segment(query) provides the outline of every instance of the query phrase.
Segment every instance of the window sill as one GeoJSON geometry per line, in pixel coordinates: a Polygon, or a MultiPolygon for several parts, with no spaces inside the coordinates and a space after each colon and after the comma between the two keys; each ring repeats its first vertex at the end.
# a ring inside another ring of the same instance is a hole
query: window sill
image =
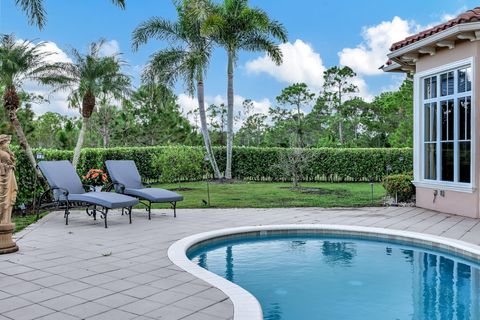
{"type": "Polygon", "coordinates": [[[476,188],[469,184],[454,183],[444,182],[419,181],[418,181],[413,181],[412,183],[417,187],[441,190],[458,192],[467,193],[474,193],[476,190],[476,188]]]}

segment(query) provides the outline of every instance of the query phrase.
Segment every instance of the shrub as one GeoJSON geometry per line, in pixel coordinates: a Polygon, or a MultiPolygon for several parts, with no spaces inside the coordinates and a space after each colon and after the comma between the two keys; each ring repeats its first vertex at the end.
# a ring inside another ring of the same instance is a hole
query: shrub
{"type": "Polygon", "coordinates": [[[415,188],[412,183],[413,179],[413,176],[408,174],[399,174],[395,175],[391,175],[387,176],[383,179],[383,186],[386,190],[388,195],[392,197],[397,199],[397,202],[402,202],[409,201],[415,193],[415,188]]]}
{"type": "Polygon", "coordinates": [[[153,159],[153,166],[159,169],[160,175],[160,181],[166,183],[201,180],[206,172],[206,167],[204,161],[204,155],[201,149],[188,147],[172,147],[163,150],[162,152],[153,159]]]}
{"type": "Polygon", "coordinates": [[[299,187],[299,183],[305,180],[306,175],[309,170],[309,166],[311,163],[311,159],[312,153],[307,151],[304,149],[295,148],[279,154],[279,158],[276,167],[278,169],[280,169],[282,176],[293,183],[293,187],[299,187]]]}
{"type": "MultiPolygon", "coordinates": [[[[413,165],[413,156],[412,149],[345,149],[320,148],[316,149],[305,149],[301,152],[306,163],[302,167],[300,182],[331,181],[350,181],[354,182],[374,180],[379,182],[386,174],[397,174],[411,172],[413,165]]],[[[163,181],[185,181],[202,179],[206,169],[209,176],[213,176],[210,166],[204,162],[204,148],[200,147],[174,146],[161,146],[157,147],[142,147],[95,149],[83,148],[78,168],[79,175],[84,175],[92,168],[105,170],[105,160],[134,160],[143,179],[151,182],[159,181],[161,176],[163,181]]],[[[285,175],[279,163],[291,153],[293,149],[272,148],[236,147],[233,151],[233,175],[235,179],[255,181],[292,181],[292,176],[285,175]]],[[[34,196],[35,186],[35,175],[24,153],[18,148],[12,148],[17,158],[17,168],[16,172],[19,189],[17,204],[31,204],[34,196]]],[[[74,152],[45,149],[34,149],[34,154],[42,152],[45,160],[63,160],[72,158],[74,152]]],[[[217,147],[214,151],[220,168],[225,168],[225,148],[217,147]]],[[[42,186],[37,188],[37,197],[43,190],[42,186]]]]}

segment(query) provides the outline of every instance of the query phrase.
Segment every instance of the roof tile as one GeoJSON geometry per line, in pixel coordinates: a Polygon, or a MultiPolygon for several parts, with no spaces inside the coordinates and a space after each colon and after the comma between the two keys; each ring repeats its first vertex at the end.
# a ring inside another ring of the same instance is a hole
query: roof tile
{"type": "Polygon", "coordinates": [[[480,7],[476,7],[461,14],[459,16],[444,23],[431,28],[414,35],[410,36],[403,40],[395,43],[391,46],[390,51],[395,51],[406,46],[433,35],[457,25],[465,23],[480,21],[480,7]]]}

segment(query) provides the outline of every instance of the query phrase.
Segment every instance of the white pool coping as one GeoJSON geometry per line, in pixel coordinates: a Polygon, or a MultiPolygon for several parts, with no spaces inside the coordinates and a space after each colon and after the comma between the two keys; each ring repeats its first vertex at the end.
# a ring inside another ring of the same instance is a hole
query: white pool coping
{"type": "Polygon", "coordinates": [[[187,251],[197,244],[217,238],[241,234],[258,233],[263,236],[271,232],[284,232],[290,234],[314,232],[321,234],[351,235],[388,240],[405,241],[447,251],[455,255],[463,256],[468,258],[480,260],[480,246],[475,245],[462,241],[426,234],[407,231],[368,227],[336,225],[304,224],[300,225],[279,225],[251,226],[223,229],[201,233],[184,238],[171,245],[168,250],[168,256],[171,261],[183,270],[221,290],[230,298],[234,307],[234,320],[262,320],[263,316],[261,306],[257,299],[245,289],[193,263],[187,256],[187,251]]]}

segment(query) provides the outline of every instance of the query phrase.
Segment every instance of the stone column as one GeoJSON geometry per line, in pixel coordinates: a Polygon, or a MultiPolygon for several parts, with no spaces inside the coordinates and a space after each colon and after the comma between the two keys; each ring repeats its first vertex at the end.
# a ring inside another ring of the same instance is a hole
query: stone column
{"type": "Polygon", "coordinates": [[[0,135],[0,254],[10,253],[18,251],[18,247],[12,238],[13,233],[16,225],[11,222],[11,217],[13,206],[16,200],[17,190],[17,185],[15,175],[15,159],[13,154],[9,149],[9,145],[11,141],[11,136],[4,135],[0,135]]]}

